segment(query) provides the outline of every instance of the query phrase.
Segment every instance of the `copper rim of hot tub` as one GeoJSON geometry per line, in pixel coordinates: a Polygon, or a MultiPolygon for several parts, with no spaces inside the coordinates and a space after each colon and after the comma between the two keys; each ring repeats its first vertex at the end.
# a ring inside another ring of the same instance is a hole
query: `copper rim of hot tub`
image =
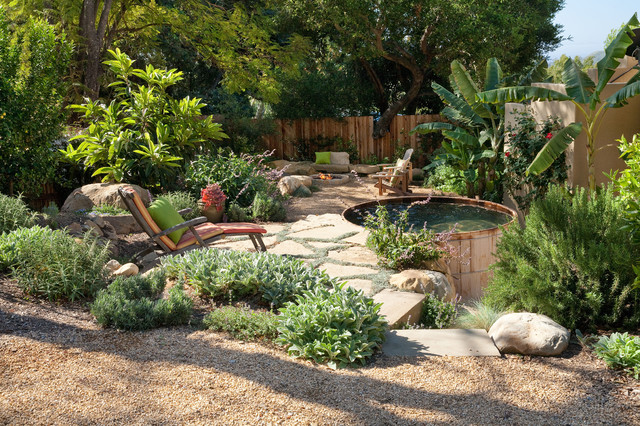
{"type": "MultiPolygon", "coordinates": [[[[458,256],[448,260],[451,273],[455,280],[454,284],[463,301],[482,298],[482,293],[489,281],[492,272],[487,269],[496,261],[494,255],[498,239],[502,234],[501,225],[491,228],[475,231],[459,232],[451,235],[450,244],[459,252],[458,256]]],[[[362,203],[345,209],[342,214],[343,218],[352,223],[348,218],[349,212],[378,205],[397,204],[409,204],[416,201],[422,201],[430,198],[430,202],[439,203],[460,204],[471,205],[503,213],[512,217],[511,221],[502,226],[509,226],[517,220],[517,212],[503,205],[485,200],[479,200],[461,197],[430,196],[409,196],[407,197],[395,197],[362,203]]]]}

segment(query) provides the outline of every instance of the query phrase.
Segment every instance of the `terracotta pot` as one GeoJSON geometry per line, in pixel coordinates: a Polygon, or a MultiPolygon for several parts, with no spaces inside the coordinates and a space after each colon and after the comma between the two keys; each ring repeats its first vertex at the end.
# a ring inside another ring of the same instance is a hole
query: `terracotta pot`
{"type": "Polygon", "coordinates": [[[201,208],[201,212],[203,216],[207,217],[208,221],[213,223],[217,223],[222,221],[223,216],[224,212],[225,204],[224,202],[217,205],[212,205],[205,209],[203,203],[199,203],[201,208]]]}

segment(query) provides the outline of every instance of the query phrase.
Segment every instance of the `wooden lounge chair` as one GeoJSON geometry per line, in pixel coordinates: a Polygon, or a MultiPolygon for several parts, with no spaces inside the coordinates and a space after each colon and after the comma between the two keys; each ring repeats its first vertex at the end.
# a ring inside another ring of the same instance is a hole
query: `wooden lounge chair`
{"type": "MultiPolygon", "coordinates": [[[[405,151],[402,160],[408,160],[407,167],[409,177],[408,181],[410,182],[413,180],[412,169],[412,164],[410,160],[414,150],[413,148],[410,148],[405,151]]],[[[397,165],[394,163],[384,163],[382,164],[377,164],[381,171],[388,167],[394,167],[397,165]]]]}
{"type": "Polygon", "coordinates": [[[408,195],[412,192],[408,188],[409,181],[411,180],[411,165],[410,158],[413,152],[413,149],[408,149],[402,159],[398,159],[395,164],[382,164],[383,170],[376,174],[372,175],[372,177],[377,179],[377,183],[373,186],[379,189],[379,195],[382,196],[386,190],[397,195],[408,195]]]}
{"type": "MultiPolygon", "coordinates": [[[[182,253],[189,250],[201,247],[205,247],[211,243],[220,239],[225,235],[248,235],[257,251],[267,251],[260,234],[266,233],[264,227],[251,223],[225,223],[215,224],[208,222],[206,217],[198,217],[164,230],[160,228],[152,218],[139,195],[132,188],[120,187],[118,192],[131,214],[144,231],[155,243],[157,247],[152,247],[136,255],[134,261],[154,251],[159,248],[163,251],[163,255],[173,255],[182,253]],[[188,227],[188,231],[183,234],[177,244],[168,237],[171,232],[188,227]]],[[[182,214],[188,213],[189,208],[178,212],[182,214]]]]}

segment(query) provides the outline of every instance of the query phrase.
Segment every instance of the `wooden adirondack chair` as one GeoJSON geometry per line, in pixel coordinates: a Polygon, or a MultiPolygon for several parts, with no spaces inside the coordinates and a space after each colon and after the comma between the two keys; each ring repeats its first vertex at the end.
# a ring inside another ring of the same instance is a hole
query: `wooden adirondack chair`
{"type": "Polygon", "coordinates": [[[409,181],[412,181],[412,167],[410,159],[414,149],[408,149],[405,153],[402,159],[398,159],[395,164],[380,164],[382,171],[376,174],[372,175],[372,177],[377,179],[377,183],[373,186],[379,189],[379,195],[382,196],[386,190],[397,195],[408,195],[412,192],[408,188],[409,181]]]}
{"type": "MultiPolygon", "coordinates": [[[[179,254],[192,249],[205,247],[211,243],[220,239],[225,235],[248,235],[257,251],[267,251],[261,236],[267,232],[264,228],[252,223],[225,223],[215,224],[208,222],[206,217],[200,217],[189,220],[165,230],[160,229],[147,210],[138,194],[132,188],[120,187],[118,193],[137,222],[148,236],[153,240],[156,245],[136,255],[134,261],[158,249],[162,250],[164,255],[172,255],[179,254]],[[176,245],[167,235],[183,228],[189,229],[180,239],[176,245]]],[[[182,214],[188,213],[189,209],[178,212],[182,214]]]]}

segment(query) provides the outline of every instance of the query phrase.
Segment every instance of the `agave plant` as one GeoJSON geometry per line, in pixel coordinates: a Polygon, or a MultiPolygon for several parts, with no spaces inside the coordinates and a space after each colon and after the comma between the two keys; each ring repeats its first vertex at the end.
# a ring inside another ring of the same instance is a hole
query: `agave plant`
{"type": "Polygon", "coordinates": [[[587,161],[589,173],[588,183],[591,191],[595,191],[595,156],[597,152],[595,142],[603,117],[608,109],[623,107],[630,98],[640,93],[640,73],[636,73],[622,88],[603,101],[600,97],[607,84],[613,76],[618,65],[632,43],[633,29],[638,28],[640,24],[635,13],[626,25],[622,27],[614,39],[605,49],[605,56],[597,63],[598,81],[594,82],[571,58],[566,61],[562,75],[562,80],[565,85],[567,94],[541,87],[521,86],[489,89],[477,94],[477,102],[503,105],[507,102],[540,101],[571,101],[583,117],[583,123],[572,123],[559,132],[544,146],[530,165],[527,173],[539,174],[548,168],[559,155],[563,152],[584,129],[586,134],[587,144],[587,161]]]}
{"type": "MultiPolygon", "coordinates": [[[[504,105],[479,102],[476,97],[480,91],[463,65],[456,61],[452,61],[451,68],[450,82],[453,92],[434,82],[432,86],[435,92],[447,106],[440,112],[449,122],[436,122],[420,124],[413,129],[411,133],[441,132],[447,140],[442,143],[444,153],[439,155],[427,168],[432,168],[446,163],[463,172],[467,187],[467,196],[483,195],[486,189],[491,191],[495,177],[495,165],[504,140],[504,105]]],[[[486,91],[498,88],[504,76],[496,58],[490,58],[487,62],[484,89],[486,91]]]]}

